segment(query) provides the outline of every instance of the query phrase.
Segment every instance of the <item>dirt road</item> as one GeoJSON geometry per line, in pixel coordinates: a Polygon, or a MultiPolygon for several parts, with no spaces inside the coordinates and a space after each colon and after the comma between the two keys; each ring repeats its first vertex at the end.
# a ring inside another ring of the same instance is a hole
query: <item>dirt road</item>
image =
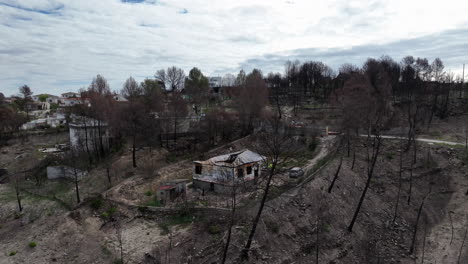
{"type": "MultiPolygon", "coordinates": [[[[462,143],[449,141],[430,139],[420,138],[416,138],[416,141],[428,143],[439,144],[443,144],[455,146],[463,146],[466,144],[462,143]]],[[[402,139],[406,140],[409,138],[404,137],[392,136],[382,135],[381,138],[386,139],[402,139]]],[[[362,134],[359,136],[363,137],[367,137],[367,135],[362,134]]]]}

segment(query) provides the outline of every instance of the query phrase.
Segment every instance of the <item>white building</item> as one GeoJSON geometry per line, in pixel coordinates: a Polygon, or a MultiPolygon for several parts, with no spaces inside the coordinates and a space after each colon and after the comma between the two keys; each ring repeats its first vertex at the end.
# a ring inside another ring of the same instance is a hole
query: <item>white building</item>
{"type": "Polygon", "coordinates": [[[79,95],[81,94],[72,92],[69,92],[61,94],[61,97],[64,98],[78,98],[81,96],[79,95]]]}
{"type": "Polygon", "coordinates": [[[109,146],[109,135],[107,123],[89,118],[81,118],[76,121],[69,124],[70,142],[70,147],[75,148],[82,151],[93,151],[100,148],[101,141],[102,139],[103,148],[108,150],[109,146]]]}
{"type": "Polygon", "coordinates": [[[194,161],[193,184],[195,188],[217,192],[229,192],[233,186],[242,183],[250,182],[256,179],[261,174],[261,167],[264,157],[256,153],[246,149],[241,151],[231,153],[211,158],[205,161],[194,161]]]}
{"type": "Polygon", "coordinates": [[[123,95],[119,94],[114,94],[116,95],[113,95],[114,100],[118,102],[124,102],[128,101],[123,95]]]}

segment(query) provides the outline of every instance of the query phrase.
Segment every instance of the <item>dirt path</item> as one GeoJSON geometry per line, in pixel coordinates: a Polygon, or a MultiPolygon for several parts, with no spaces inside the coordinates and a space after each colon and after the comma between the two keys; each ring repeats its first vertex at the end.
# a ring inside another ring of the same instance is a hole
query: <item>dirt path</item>
{"type": "Polygon", "coordinates": [[[288,197],[295,197],[303,186],[305,184],[315,177],[316,174],[320,169],[315,172],[312,171],[318,162],[327,156],[330,152],[335,142],[336,136],[330,136],[323,138],[321,138],[320,147],[319,153],[312,159],[303,167],[305,178],[295,187],[288,191],[284,193],[280,196],[281,198],[288,197]]]}
{"type": "MultiPolygon", "coordinates": [[[[416,138],[416,142],[417,141],[428,143],[441,144],[445,144],[454,146],[459,145],[459,146],[463,146],[466,144],[457,142],[440,140],[430,139],[420,138],[416,138]]],[[[405,140],[409,139],[405,137],[392,136],[388,136],[382,135],[381,138],[386,139],[407,139],[405,140]]],[[[362,133],[361,137],[367,137],[367,135],[363,135],[362,133]]]]}
{"type": "Polygon", "coordinates": [[[462,171],[458,171],[451,174],[452,179],[450,187],[454,192],[446,208],[446,213],[443,219],[436,225],[432,227],[426,239],[426,247],[424,261],[422,263],[421,254],[419,254],[417,263],[434,264],[451,263],[468,263],[468,241],[466,241],[461,254],[460,262],[458,260],[468,218],[468,205],[466,193],[468,186],[466,178],[462,171]],[[452,224],[453,226],[453,237],[452,234],[452,224]]]}

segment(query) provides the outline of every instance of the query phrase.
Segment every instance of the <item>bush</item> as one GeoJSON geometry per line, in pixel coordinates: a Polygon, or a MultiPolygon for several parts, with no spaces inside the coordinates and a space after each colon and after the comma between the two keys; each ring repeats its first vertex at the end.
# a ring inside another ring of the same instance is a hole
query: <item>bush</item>
{"type": "Polygon", "coordinates": [[[35,248],[37,245],[37,243],[32,241],[30,242],[29,242],[28,246],[31,248],[35,248]]]}
{"type": "Polygon", "coordinates": [[[318,143],[316,137],[313,137],[309,144],[308,145],[308,149],[310,152],[314,152],[316,150],[318,143]]]}
{"type": "Polygon", "coordinates": [[[112,262],[114,264],[123,264],[123,261],[121,259],[117,259],[112,262]]]}
{"type": "Polygon", "coordinates": [[[155,198],[150,201],[146,203],[146,206],[161,207],[162,205],[160,201],[155,197],[155,198]]]}
{"type": "Polygon", "coordinates": [[[17,254],[17,252],[15,251],[11,251],[9,254],[9,256],[13,256],[17,254]]]}
{"type": "Polygon", "coordinates": [[[153,194],[154,193],[150,190],[146,191],[144,194],[147,196],[152,196],[153,194]]]}
{"type": "Polygon", "coordinates": [[[394,157],[395,153],[391,152],[387,152],[386,154],[385,152],[385,156],[388,160],[392,160],[394,157]]]}
{"type": "Polygon", "coordinates": [[[102,199],[98,198],[97,198],[93,200],[92,200],[90,204],[91,207],[96,210],[100,209],[103,203],[102,199]]]}
{"type": "Polygon", "coordinates": [[[210,225],[208,229],[208,231],[209,233],[214,235],[215,234],[219,234],[221,232],[221,228],[217,225],[210,225]]]}

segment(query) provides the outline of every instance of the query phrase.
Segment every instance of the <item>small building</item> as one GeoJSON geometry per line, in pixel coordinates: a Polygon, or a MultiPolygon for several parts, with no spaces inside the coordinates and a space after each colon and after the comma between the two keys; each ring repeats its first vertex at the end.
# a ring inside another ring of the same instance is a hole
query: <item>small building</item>
{"type": "Polygon", "coordinates": [[[74,122],[69,124],[70,144],[70,148],[78,149],[82,151],[93,151],[100,148],[101,143],[102,141],[102,146],[105,150],[109,149],[109,135],[108,126],[105,122],[89,118],[79,117],[74,122]]]}
{"type": "Polygon", "coordinates": [[[55,179],[75,179],[75,172],[78,179],[79,181],[87,175],[87,172],[81,170],[66,166],[48,166],[47,169],[47,178],[52,180],[55,179]]]}
{"type": "Polygon", "coordinates": [[[256,178],[260,176],[261,170],[261,166],[265,158],[264,156],[246,149],[236,152],[214,157],[204,161],[194,161],[193,182],[194,188],[221,193],[231,191],[232,187],[239,184],[252,183],[256,178]]]}
{"type": "Polygon", "coordinates": [[[128,101],[123,95],[119,94],[114,94],[113,97],[115,101],[120,102],[126,102],[128,101]]]}
{"type": "Polygon", "coordinates": [[[161,204],[165,204],[170,201],[174,200],[181,195],[186,193],[186,184],[190,181],[187,179],[177,179],[175,180],[174,180],[162,183],[158,188],[157,193],[157,197],[161,204]]]}
{"type": "Polygon", "coordinates": [[[77,105],[85,104],[89,104],[89,100],[85,98],[75,98],[71,97],[73,98],[61,98],[58,100],[59,106],[64,107],[69,107],[77,105]]]}

